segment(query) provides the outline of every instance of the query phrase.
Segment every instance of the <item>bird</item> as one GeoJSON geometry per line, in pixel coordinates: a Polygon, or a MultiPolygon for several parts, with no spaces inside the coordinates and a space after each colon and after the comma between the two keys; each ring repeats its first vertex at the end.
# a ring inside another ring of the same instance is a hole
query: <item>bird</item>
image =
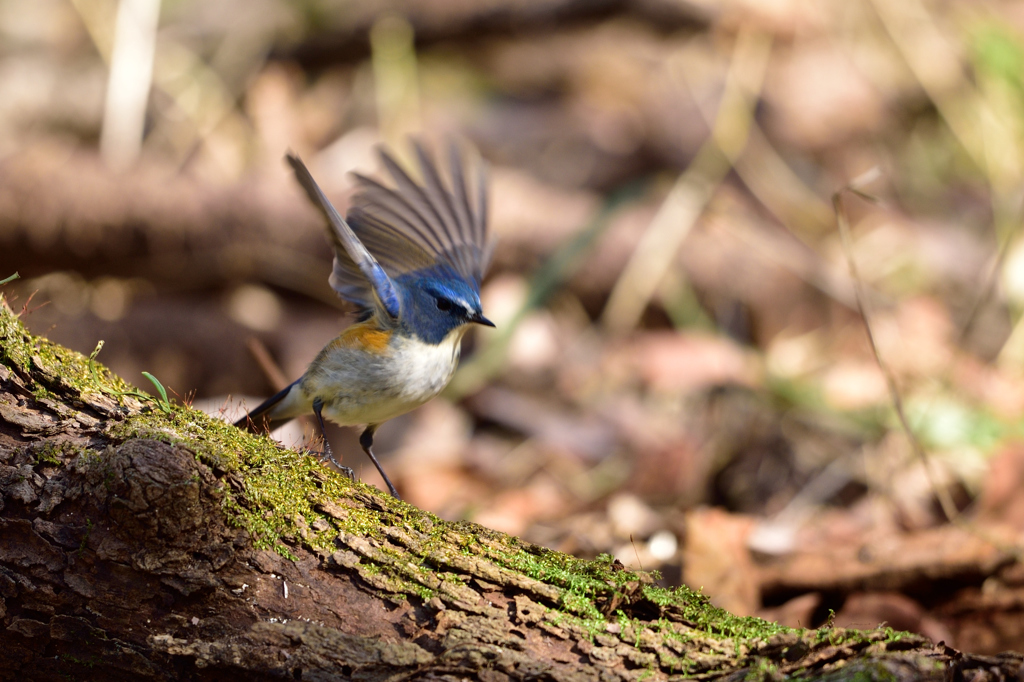
{"type": "Polygon", "coordinates": [[[448,384],[458,365],[463,335],[472,324],[495,327],[483,314],[479,288],[495,247],[488,230],[487,172],[482,160],[466,165],[455,141],[448,144],[448,185],[443,181],[439,165],[420,140],[411,141],[419,169],[418,183],[386,149],[378,148],[379,156],[395,186],[353,172],[358,187],[345,218],[334,208],[299,157],[290,152],[284,157],[302,188],[325,219],[334,258],[329,283],[339,296],[356,307],[356,320],[317,354],[301,377],[235,422],[235,426],[257,433],[270,431],[295,417],[311,413],[316,416],[323,439],[325,457],[341,468],[330,449],[324,426],[325,419],[342,426],[364,426],[358,442],[382,477],[392,497],[401,498],[371,449],[375,432],[382,423],[412,410],[434,397],[448,384]]]}

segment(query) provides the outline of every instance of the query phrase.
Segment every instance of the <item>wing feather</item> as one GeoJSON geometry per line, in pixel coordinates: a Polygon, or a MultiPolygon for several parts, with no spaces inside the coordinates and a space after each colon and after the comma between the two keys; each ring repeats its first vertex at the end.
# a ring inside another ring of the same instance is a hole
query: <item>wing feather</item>
{"type": "Polygon", "coordinates": [[[329,201],[315,181],[302,161],[295,155],[287,154],[286,159],[293,169],[297,179],[313,203],[327,219],[329,236],[333,244],[336,255],[335,269],[337,269],[338,254],[346,254],[350,263],[355,266],[372,288],[377,300],[385,311],[393,317],[397,317],[400,310],[398,292],[392,280],[329,201]]]}
{"type": "MultiPolygon", "coordinates": [[[[471,227],[461,219],[456,209],[453,196],[445,187],[433,160],[423,146],[417,141],[414,145],[423,177],[425,194],[440,216],[445,227],[449,243],[472,244],[471,227]]],[[[469,249],[456,249],[454,258],[457,262],[458,269],[463,272],[472,270],[474,264],[469,249]]]]}

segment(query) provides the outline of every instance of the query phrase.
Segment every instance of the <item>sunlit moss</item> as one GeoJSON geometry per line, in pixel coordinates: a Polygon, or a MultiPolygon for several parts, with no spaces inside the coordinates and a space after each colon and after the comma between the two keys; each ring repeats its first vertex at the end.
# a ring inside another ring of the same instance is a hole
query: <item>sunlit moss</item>
{"type": "Polygon", "coordinates": [[[31,335],[7,306],[0,294],[0,362],[9,367],[32,372],[38,379],[30,388],[37,397],[54,397],[53,388],[60,387],[75,389],[81,392],[103,390],[117,392],[128,392],[132,387],[97,362],[92,369],[88,358],[43,338],[31,335]]]}

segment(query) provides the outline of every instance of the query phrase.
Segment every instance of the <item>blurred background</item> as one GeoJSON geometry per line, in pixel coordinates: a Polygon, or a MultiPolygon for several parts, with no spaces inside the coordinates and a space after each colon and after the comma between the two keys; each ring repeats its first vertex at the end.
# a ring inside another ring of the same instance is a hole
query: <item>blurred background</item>
{"type": "MultiPolygon", "coordinates": [[[[483,291],[484,311],[499,327],[470,332],[459,373],[443,397],[379,429],[377,452],[407,501],[450,519],[469,519],[584,558],[608,552],[628,566],[660,571],[665,585],[689,584],[731,611],[811,628],[822,624],[909,629],[976,653],[1024,647],[1024,449],[1020,416],[1024,410],[1024,245],[1020,234],[1024,148],[1024,4],[1005,2],[729,0],[0,0],[0,279],[21,273],[1,291],[31,330],[86,354],[105,341],[98,359],[146,390],[148,370],[182,400],[229,418],[290,382],[351,319],[329,286],[330,256],[321,221],[281,162],[286,149],[298,152],[342,212],[353,188],[349,171],[379,172],[374,147],[382,142],[407,155],[407,135],[468,140],[491,163],[491,225],[500,243],[483,291]],[[853,183],[841,199],[850,239],[839,232],[831,195],[853,183]],[[866,332],[857,299],[863,300],[881,365],[866,332]]],[[[350,431],[335,429],[330,441],[364,480],[381,485],[350,431]]],[[[288,445],[302,444],[302,428],[277,434],[288,445]]]]}

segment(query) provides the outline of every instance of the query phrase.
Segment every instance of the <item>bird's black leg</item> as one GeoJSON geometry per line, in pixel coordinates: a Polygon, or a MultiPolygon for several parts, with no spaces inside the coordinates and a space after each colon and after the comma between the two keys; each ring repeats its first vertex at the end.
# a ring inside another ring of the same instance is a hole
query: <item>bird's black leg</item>
{"type": "Polygon", "coordinates": [[[386,474],[372,451],[373,435],[378,425],[368,425],[360,436],[359,441],[364,451],[371,460],[381,475],[388,488],[391,495],[397,499],[401,499],[395,487],[386,474]]]}
{"type": "Polygon", "coordinates": [[[322,454],[324,458],[328,459],[331,463],[351,480],[355,480],[354,472],[351,468],[340,464],[335,458],[329,444],[326,434],[325,426],[322,414],[323,401],[319,398],[313,400],[313,410],[318,420],[323,440],[323,445],[324,449],[322,454]]]}

